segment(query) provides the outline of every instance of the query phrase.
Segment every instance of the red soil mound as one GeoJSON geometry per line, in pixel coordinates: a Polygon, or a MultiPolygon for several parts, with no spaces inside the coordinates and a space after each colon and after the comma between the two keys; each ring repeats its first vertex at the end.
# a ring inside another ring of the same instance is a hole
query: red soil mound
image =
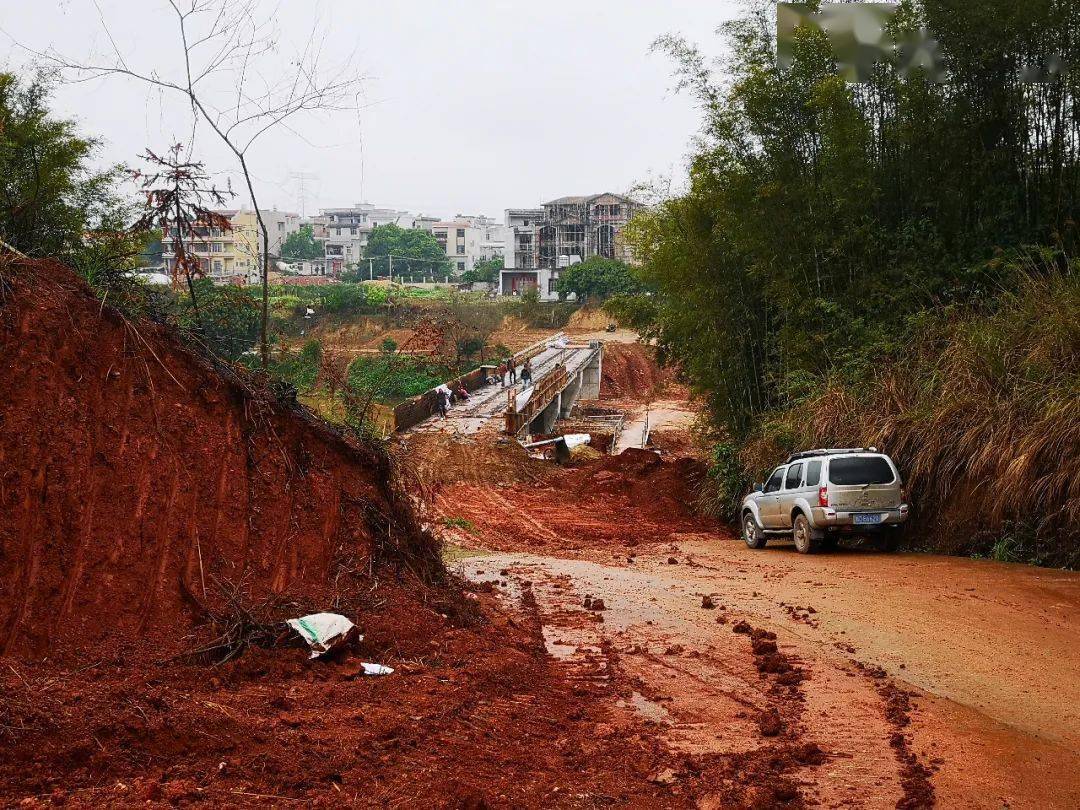
{"type": "Polygon", "coordinates": [[[681,457],[669,462],[665,461],[654,451],[628,447],[621,454],[600,458],[595,465],[586,469],[583,477],[576,485],[578,492],[622,496],[635,503],[640,511],[655,517],[691,518],[695,515],[694,504],[697,499],[698,488],[706,473],[706,466],[695,458],[681,457]]]}
{"type": "Polygon", "coordinates": [[[101,302],[63,266],[23,261],[0,267],[5,284],[0,307],[0,486],[0,653],[34,654],[82,649],[108,639],[153,642],[159,652],[179,641],[195,619],[188,594],[205,594],[205,584],[219,578],[243,583],[255,594],[304,594],[309,600],[325,592],[340,561],[379,557],[388,529],[395,532],[410,521],[391,492],[389,462],[379,454],[350,444],[301,410],[220,372],[162,328],[142,322],[134,324],[101,302]]]}
{"type": "Polygon", "coordinates": [[[676,382],[673,369],[659,367],[652,348],[639,343],[613,343],[605,343],[601,379],[601,399],[643,402],[655,399],[676,382]]]}
{"type": "Polygon", "coordinates": [[[604,456],[589,465],[558,472],[541,483],[517,483],[495,489],[463,481],[443,487],[435,500],[443,517],[462,519],[468,523],[461,541],[506,551],[624,550],[644,543],[667,542],[673,533],[716,532],[720,527],[695,512],[697,484],[706,471],[702,463],[690,457],[666,462],[650,451],[631,448],[616,456],[604,456]]]}

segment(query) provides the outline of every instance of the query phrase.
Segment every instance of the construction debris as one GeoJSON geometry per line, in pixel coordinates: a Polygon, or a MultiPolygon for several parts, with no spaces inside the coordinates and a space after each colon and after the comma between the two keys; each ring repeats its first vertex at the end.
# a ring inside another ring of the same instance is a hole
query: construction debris
{"type": "MultiPolygon", "coordinates": [[[[362,636],[357,635],[354,623],[340,614],[327,613],[310,614],[297,619],[290,619],[285,622],[302,637],[312,650],[311,659],[317,658],[343,646],[355,635],[357,641],[362,640],[362,636]]],[[[375,672],[365,674],[389,674],[387,673],[375,672]]]]}

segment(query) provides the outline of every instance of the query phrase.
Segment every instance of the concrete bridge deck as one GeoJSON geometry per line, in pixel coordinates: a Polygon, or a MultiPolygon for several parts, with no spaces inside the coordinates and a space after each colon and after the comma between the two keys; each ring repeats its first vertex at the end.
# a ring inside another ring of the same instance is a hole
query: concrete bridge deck
{"type": "Polygon", "coordinates": [[[512,398],[517,410],[536,411],[525,428],[532,424],[535,432],[545,433],[549,431],[560,414],[566,414],[577,398],[598,399],[602,357],[602,343],[592,341],[588,344],[566,342],[565,346],[557,342],[547,346],[531,359],[533,385],[525,388],[520,381],[521,365],[517,367],[518,381],[515,385],[496,384],[483,386],[471,392],[470,400],[452,406],[445,420],[435,414],[404,433],[439,432],[474,434],[492,422],[500,431],[505,427],[504,418],[512,398]],[[554,374],[560,374],[564,368],[566,381],[542,401],[529,402],[547,387],[542,383],[554,374]]]}

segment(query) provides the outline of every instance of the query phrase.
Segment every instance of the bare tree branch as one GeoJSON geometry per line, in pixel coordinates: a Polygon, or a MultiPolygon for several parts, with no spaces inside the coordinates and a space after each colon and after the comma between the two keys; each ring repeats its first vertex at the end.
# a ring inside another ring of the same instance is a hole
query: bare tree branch
{"type": "Polygon", "coordinates": [[[250,151],[266,133],[279,129],[299,135],[287,122],[306,113],[357,110],[363,79],[354,66],[355,50],[336,68],[323,67],[323,54],[328,35],[316,19],[300,50],[290,59],[280,52],[273,11],[263,14],[260,0],[167,0],[176,22],[176,47],[183,59],[181,69],[172,75],[131,65],[123,56],[96,1],[99,18],[113,49],[112,59],[76,59],[50,49],[42,53],[20,44],[25,50],[58,69],[66,82],[77,83],[115,77],[137,82],[184,97],[192,115],[191,150],[199,121],[206,125],[237,160],[262,234],[261,280],[263,288],[260,346],[264,369],[269,358],[268,327],[269,234],[258,201],[249,164],[250,151]],[[230,101],[222,107],[215,100],[227,86],[230,101]]]}

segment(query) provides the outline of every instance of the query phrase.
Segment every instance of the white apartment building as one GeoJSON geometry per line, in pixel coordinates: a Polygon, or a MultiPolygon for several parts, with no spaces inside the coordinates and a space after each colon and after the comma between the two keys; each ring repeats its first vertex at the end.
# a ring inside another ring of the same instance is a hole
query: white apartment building
{"type": "Polygon", "coordinates": [[[505,227],[488,216],[458,214],[451,220],[435,223],[430,230],[452,264],[453,270],[458,275],[474,268],[477,262],[494,258],[503,254],[505,249],[505,227]]]}
{"type": "Polygon", "coordinates": [[[269,252],[271,256],[280,256],[283,244],[289,235],[298,231],[302,222],[299,214],[272,209],[262,212],[263,221],[266,225],[269,245],[269,252]]]}
{"type": "Polygon", "coordinates": [[[375,227],[391,224],[404,228],[428,230],[436,221],[433,217],[416,216],[409,212],[379,207],[366,203],[360,203],[348,208],[323,209],[320,215],[312,219],[314,238],[325,242],[326,274],[337,277],[346,270],[360,264],[371,232],[375,227]]]}

